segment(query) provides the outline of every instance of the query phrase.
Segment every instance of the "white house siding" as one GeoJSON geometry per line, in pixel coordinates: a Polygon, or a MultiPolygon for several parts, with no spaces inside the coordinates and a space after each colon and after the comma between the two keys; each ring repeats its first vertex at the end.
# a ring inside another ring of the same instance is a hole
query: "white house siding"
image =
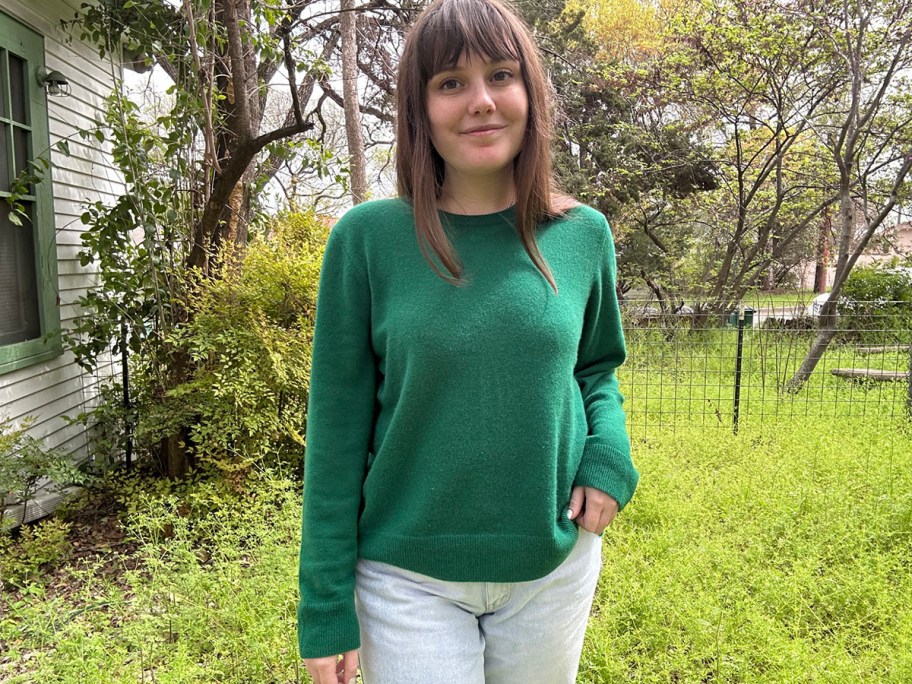
{"type": "MultiPolygon", "coordinates": [[[[59,20],[73,18],[80,1],[42,0],[1,0],[0,9],[44,36],[46,67],[61,71],[71,84],[69,97],[48,97],[50,146],[66,137],[71,157],[51,149],[61,326],[69,326],[78,312],[77,300],[92,282],[92,274],[80,265],[77,258],[83,227],[79,219],[88,201],[113,201],[122,189],[121,182],[97,143],[83,140],[78,134],[79,129],[91,129],[104,112],[106,99],[113,87],[113,69],[120,69],[99,59],[93,49],[75,39],[69,42],[59,20]]],[[[80,426],[67,424],[63,416],[74,416],[92,405],[99,377],[113,370],[110,363],[94,377],[83,372],[74,362],[71,354],[66,353],[49,361],[0,375],[0,415],[18,423],[29,417],[35,420],[30,434],[45,440],[48,446],[62,448],[76,457],[86,456],[87,436],[80,426]]],[[[53,506],[53,501],[35,502],[53,506]]]]}

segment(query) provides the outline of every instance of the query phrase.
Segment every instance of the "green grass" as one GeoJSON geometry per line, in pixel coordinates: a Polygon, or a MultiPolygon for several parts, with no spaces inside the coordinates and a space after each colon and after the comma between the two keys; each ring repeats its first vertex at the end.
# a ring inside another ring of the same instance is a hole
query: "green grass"
{"type": "Polygon", "coordinates": [[[817,296],[817,293],[810,291],[789,291],[785,292],[751,292],[744,296],[743,303],[755,308],[759,307],[806,305],[817,296]]]}
{"type": "MultiPolygon", "coordinates": [[[[900,417],[835,413],[828,420],[801,415],[745,421],[738,435],[680,421],[635,434],[634,453],[642,478],[636,497],[604,536],[604,567],[588,631],[578,682],[589,684],[619,682],[693,683],[708,682],[912,682],[912,438],[900,417]]],[[[135,493],[130,528],[142,545],[144,564],[115,583],[98,580],[91,566],[70,570],[83,588],[66,598],[36,583],[23,598],[0,597],[0,681],[86,684],[150,682],[243,684],[309,682],[296,657],[295,610],[300,501],[294,485],[265,475],[238,501],[217,485],[196,483],[174,492],[135,493]]]]}
{"type": "Polygon", "coordinates": [[[215,488],[192,487],[180,495],[137,496],[131,521],[133,533],[143,541],[143,570],[123,573],[121,586],[95,583],[91,567],[72,570],[87,582],[79,594],[65,600],[48,597],[39,588],[27,599],[0,607],[0,640],[5,641],[12,661],[26,659],[25,673],[7,676],[0,668],[0,682],[80,683],[138,682],[153,681],[163,684],[308,681],[298,665],[295,626],[296,600],[296,548],[300,541],[299,497],[291,483],[266,477],[244,499],[232,500],[215,488]],[[199,513],[186,514],[196,506],[199,513]]]}
{"type": "Polygon", "coordinates": [[[912,682],[912,470],[907,466],[912,440],[891,422],[836,419],[826,425],[810,420],[743,428],[738,435],[685,427],[658,432],[636,446],[636,459],[643,476],[638,494],[606,536],[604,568],[585,649],[579,682],[912,682]]]}

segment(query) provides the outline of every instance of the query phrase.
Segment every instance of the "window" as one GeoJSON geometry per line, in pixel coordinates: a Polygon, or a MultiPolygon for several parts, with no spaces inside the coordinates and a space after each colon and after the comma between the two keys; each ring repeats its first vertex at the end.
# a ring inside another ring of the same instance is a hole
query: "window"
{"type": "Polygon", "coordinates": [[[0,374],[48,359],[60,353],[60,338],[54,334],[58,329],[56,249],[54,239],[54,220],[50,174],[28,189],[28,193],[18,199],[25,213],[19,226],[11,219],[11,205],[4,199],[9,197],[13,182],[38,155],[49,155],[48,119],[46,94],[37,81],[37,70],[44,65],[44,49],[42,36],[0,11],[0,374]]]}

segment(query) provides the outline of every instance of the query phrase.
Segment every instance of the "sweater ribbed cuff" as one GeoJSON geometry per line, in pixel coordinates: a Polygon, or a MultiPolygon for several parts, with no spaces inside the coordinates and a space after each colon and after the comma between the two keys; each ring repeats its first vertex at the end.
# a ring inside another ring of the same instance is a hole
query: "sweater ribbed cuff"
{"type": "Polygon", "coordinates": [[[336,655],[360,648],[360,637],[359,626],[352,597],[351,602],[346,602],[318,605],[305,605],[300,603],[298,609],[298,630],[299,650],[301,658],[316,658],[336,655]]]}
{"type": "Polygon", "coordinates": [[[614,498],[618,503],[619,510],[623,509],[631,499],[639,479],[639,475],[631,460],[630,456],[606,445],[593,442],[586,442],[582,458],[573,486],[584,486],[593,487],[605,492],[614,498]]]}

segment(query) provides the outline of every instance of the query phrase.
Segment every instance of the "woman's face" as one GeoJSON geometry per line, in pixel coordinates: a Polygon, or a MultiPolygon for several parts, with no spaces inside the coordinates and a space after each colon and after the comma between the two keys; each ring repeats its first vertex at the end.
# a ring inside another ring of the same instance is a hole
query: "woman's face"
{"type": "Polygon", "coordinates": [[[512,172],[512,164],[524,141],[528,116],[528,98],[519,63],[514,61],[491,61],[486,58],[462,55],[453,69],[441,72],[432,77],[427,85],[427,107],[432,143],[444,162],[446,175],[456,174],[475,177],[500,175],[505,177],[512,172]]]}

